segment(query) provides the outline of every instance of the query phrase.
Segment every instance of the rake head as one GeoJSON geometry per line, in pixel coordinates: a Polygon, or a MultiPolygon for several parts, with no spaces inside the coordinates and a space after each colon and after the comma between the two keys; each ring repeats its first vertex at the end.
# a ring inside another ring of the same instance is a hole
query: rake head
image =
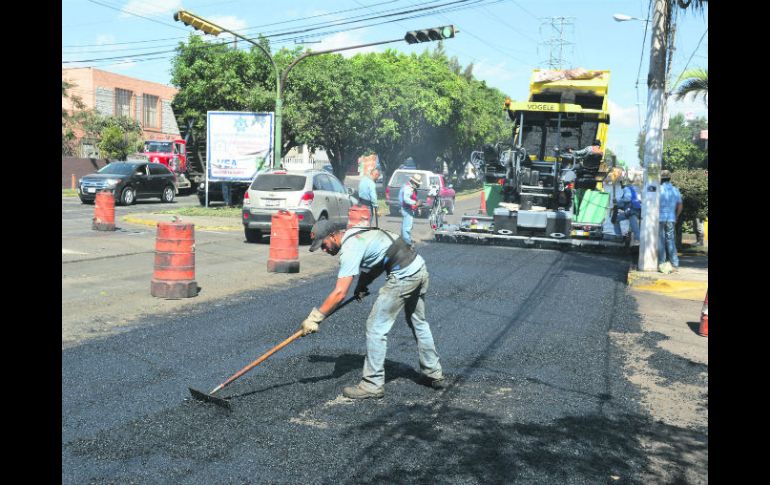
{"type": "Polygon", "coordinates": [[[223,408],[227,409],[231,409],[229,401],[225,399],[213,396],[209,394],[196,390],[192,388],[188,388],[193,398],[200,401],[212,403],[223,408]]]}

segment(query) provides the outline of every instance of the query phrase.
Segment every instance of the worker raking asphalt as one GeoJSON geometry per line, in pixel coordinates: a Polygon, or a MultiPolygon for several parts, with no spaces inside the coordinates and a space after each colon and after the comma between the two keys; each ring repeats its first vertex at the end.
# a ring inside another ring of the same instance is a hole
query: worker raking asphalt
{"type": "MultiPolygon", "coordinates": [[[[309,308],[324,300],[337,279],[336,271],[296,286],[249,293],[182,315],[141,320],[131,331],[62,351],[62,483],[351,483],[606,483],[611,476],[624,477],[624,483],[645,483],[637,478],[648,472],[650,451],[639,445],[642,438],[699,446],[706,430],[681,429],[653,421],[638,404],[639,394],[623,376],[620,358],[607,333],[639,332],[639,321],[624,285],[627,260],[591,255],[490,247],[479,248],[433,243],[417,247],[431,272],[427,312],[447,385],[441,392],[420,384],[420,369],[413,336],[400,313],[390,333],[384,368],[386,393],[382,399],[347,400],[341,390],[360,379],[366,353],[365,322],[374,301],[353,302],[322,323],[320,331],[292,343],[226,388],[233,405],[231,412],[190,398],[187,386],[209,389],[298,329],[309,308]]],[[[379,280],[368,287],[373,297],[383,284],[379,280]]]]}

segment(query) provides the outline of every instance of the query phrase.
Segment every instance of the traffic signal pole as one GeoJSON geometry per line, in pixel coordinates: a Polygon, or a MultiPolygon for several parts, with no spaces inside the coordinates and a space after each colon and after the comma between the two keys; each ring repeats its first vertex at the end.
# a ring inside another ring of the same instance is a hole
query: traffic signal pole
{"type": "Polygon", "coordinates": [[[403,38],[369,43],[319,51],[307,51],[290,63],[281,74],[272,56],[262,45],[237,33],[215,24],[185,10],[179,10],[173,16],[175,21],[180,21],[187,25],[211,35],[218,36],[221,32],[226,32],[236,37],[244,40],[259,48],[271,62],[275,71],[276,83],[275,118],[274,139],[274,148],[272,169],[280,166],[282,147],[282,94],[288,74],[298,63],[308,57],[318,55],[390,43],[406,41],[411,44],[417,42],[426,42],[451,38],[459,31],[452,26],[447,26],[410,32],[403,38]]]}

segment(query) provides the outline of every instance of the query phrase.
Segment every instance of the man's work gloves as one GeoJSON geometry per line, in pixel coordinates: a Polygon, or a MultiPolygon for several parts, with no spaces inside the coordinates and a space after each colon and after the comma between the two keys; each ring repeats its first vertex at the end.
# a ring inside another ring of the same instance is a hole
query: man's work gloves
{"type": "Polygon", "coordinates": [[[318,310],[318,309],[314,307],[306,319],[302,323],[300,329],[303,332],[301,336],[306,336],[319,330],[319,324],[325,319],[325,315],[318,310]]]}

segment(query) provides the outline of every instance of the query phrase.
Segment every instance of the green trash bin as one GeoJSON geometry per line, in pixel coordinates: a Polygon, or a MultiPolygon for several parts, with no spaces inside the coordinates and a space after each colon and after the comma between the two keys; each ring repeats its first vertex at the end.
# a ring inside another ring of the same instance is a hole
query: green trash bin
{"type": "Polygon", "coordinates": [[[484,183],[484,193],[486,208],[486,214],[490,216],[494,216],[494,209],[498,207],[499,204],[502,200],[502,186],[498,184],[490,184],[484,183]]]}

